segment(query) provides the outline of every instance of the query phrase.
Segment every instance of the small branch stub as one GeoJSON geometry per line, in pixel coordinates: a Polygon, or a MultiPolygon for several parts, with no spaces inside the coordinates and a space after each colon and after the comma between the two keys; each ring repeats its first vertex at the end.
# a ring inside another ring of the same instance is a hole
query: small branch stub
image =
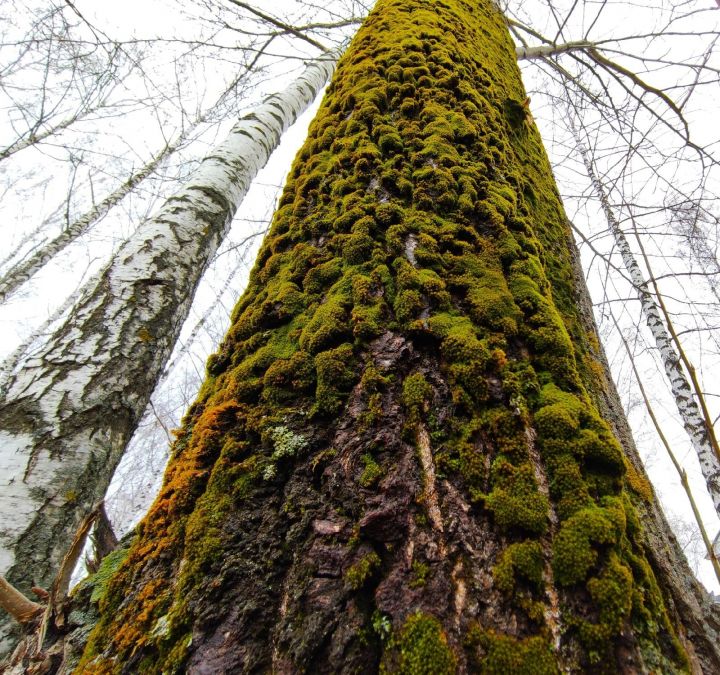
{"type": "Polygon", "coordinates": [[[0,606],[18,622],[24,625],[31,621],[44,611],[43,606],[30,600],[7,581],[3,575],[0,575],[0,606]]]}

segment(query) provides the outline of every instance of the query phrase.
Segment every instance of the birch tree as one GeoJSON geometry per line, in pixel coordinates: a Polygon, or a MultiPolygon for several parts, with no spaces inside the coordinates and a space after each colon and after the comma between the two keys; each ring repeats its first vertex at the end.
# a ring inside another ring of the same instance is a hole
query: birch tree
{"type": "Polygon", "coordinates": [[[604,215],[639,298],[644,318],[653,335],[664,364],[666,374],[681,418],[698,456],[707,487],[716,509],[720,513],[720,456],[711,421],[703,415],[673,339],[668,329],[660,306],[651,293],[650,288],[611,207],[605,190],[597,175],[587,149],[584,145],[575,127],[574,129],[576,146],[598,198],[603,207],[604,215]]]}
{"type": "Polygon", "coordinates": [[[211,114],[216,114],[225,99],[231,94],[237,94],[237,90],[244,76],[252,69],[252,61],[245,72],[241,73],[209,108],[201,113],[173,139],[167,143],[143,166],[134,172],[124,181],[92,207],[72,222],[67,224],[59,235],[43,244],[37,250],[8,269],[0,281],[0,302],[2,302],[27,281],[48,262],[89,231],[97,222],[101,220],[139,185],[161,167],[165,160],[185,144],[201,126],[206,123],[211,114]]]}

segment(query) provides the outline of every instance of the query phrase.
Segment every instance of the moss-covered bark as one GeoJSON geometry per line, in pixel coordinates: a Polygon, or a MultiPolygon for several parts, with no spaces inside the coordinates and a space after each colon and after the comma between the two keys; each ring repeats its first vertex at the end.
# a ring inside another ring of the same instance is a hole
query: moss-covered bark
{"type": "Polygon", "coordinates": [[[653,493],[598,412],[608,394],[594,333],[580,310],[570,234],[548,163],[529,112],[507,31],[492,3],[485,0],[380,0],[344,58],[294,168],[276,216],[222,348],[208,363],[208,378],[178,436],[162,492],[139,529],[138,538],[101,604],[102,617],[86,651],[81,672],[395,672],[410,673],[683,672],[714,655],[697,656],[679,621],[672,590],[658,582],[636,506],[646,513],[653,493]]]}

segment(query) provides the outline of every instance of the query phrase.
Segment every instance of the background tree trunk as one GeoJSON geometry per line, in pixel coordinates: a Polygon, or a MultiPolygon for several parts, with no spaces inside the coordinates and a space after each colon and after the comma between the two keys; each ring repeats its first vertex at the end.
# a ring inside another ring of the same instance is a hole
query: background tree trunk
{"type": "Polygon", "coordinates": [[[163,488],[101,605],[102,616],[80,666],[80,672],[353,672],[380,669],[410,673],[684,672],[718,672],[717,619],[681,557],[640,466],[598,344],[566,220],[527,102],[505,25],[492,1],[380,0],[346,55],[295,166],[272,226],[222,349],[208,361],[208,378],[179,435],[163,488]]]}

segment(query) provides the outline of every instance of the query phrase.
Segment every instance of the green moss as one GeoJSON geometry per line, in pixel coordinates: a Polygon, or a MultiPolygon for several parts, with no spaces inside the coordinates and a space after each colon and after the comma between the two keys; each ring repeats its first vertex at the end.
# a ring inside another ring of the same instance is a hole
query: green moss
{"type": "Polygon", "coordinates": [[[599,576],[591,578],[587,583],[587,589],[598,611],[598,618],[597,622],[581,621],[579,629],[581,639],[588,649],[594,651],[606,651],[611,639],[622,632],[624,624],[629,617],[632,605],[632,598],[633,578],[630,569],[621,563],[616,555],[611,555],[599,576]]]}
{"type": "Polygon", "coordinates": [[[513,464],[520,464],[528,459],[528,440],[526,436],[526,427],[522,416],[508,410],[504,407],[495,407],[487,410],[481,418],[479,427],[484,430],[488,438],[494,447],[497,453],[501,454],[513,464]]]}
{"type": "Polygon", "coordinates": [[[493,489],[484,499],[486,508],[493,514],[496,525],[504,531],[518,530],[530,533],[543,534],[547,528],[549,504],[547,498],[539,492],[532,467],[528,462],[515,467],[504,459],[498,459],[493,466],[493,489]]]}
{"type": "Polygon", "coordinates": [[[264,455],[258,453],[233,466],[228,472],[228,477],[231,481],[229,488],[229,492],[236,501],[241,501],[249,497],[252,491],[257,485],[261,477],[261,468],[266,464],[266,459],[264,455]]]}
{"type": "Polygon", "coordinates": [[[316,309],[312,319],[307,323],[300,336],[300,346],[311,354],[315,354],[336,344],[351,336],[348,306],[348,300],[341,295],[334,295],[316,309]]]}
{"type": "Polygon", "coordinates": [[[393,307],[397,320],[402,323],[407,324],[418,317],[425,306],[423,298],[419,291],[411,290],[402,290],[396,295],[393,307]]]}
{"type": "Polygon", "coordinates": [[[560,672],[556,664],[556,658],[547,640],[541,637],[531,637],[523,639],[498,634],[492,631],[484,631],[477,628],[468,633],[466,643],[471,647],[475,648],[480,647],[480,654],[474,653],[474,660],[477,666],[477,672],[487,675],[506,675],[511,673],[521,675],[555,675],[560,672]]]}
{"type": "Polygon", "coordinates": [[[336,238],[342,248],[342,255],[344,260],[353,265],[357,265],[370,259],[374,244],[374,240],[366,233],[355,233],[336,238]]]}
{"type": "Polygon", "coordinates": [[[341,406],[351,386],[356,380],[356,375],[353,367],[354,361],[353,345],[345,344],[337,348],[322,352],[315,357],[315,363],[317,375],[317,383],[315,405],[313,411],[320,414],[331,415],[336,413],[341,406]]]}
{"type": "Polygon", "coordinates": [[[393,672],[402,675],[455,675],[458,660],[449,645],[441,624],[435,617],[418,611],[407,618],[398,636],[393,639],[391,646],[391,654],[397,661],[397,667],[390,670],[386,667],[380,672],[393,672]]]}
{"type": "Polygon", "coordinates": [[[411,569],[412,573],[412,577],[409,584],[410,588],[421,588],[425,586],[427,582],[431,569],[429,565],[421,562],[417,560],[413,560],[411,569]]]}
{"type": "Polygon", "coordinates": [[[349,568],[345,573],[344,578],[349,587],[356,591],[361,589],[369,580],[380,565],[381,561],[378,555],[374,551],[367,554],[349,568]]]}
{"type": "Polygon", "coordinates": [[[313,390],[315,383],[315,371],[314,362],[310,354],[303,350],[298,349],[289,359],[277,358],[268,366],[263,378],[263,398],[272,404],[279,404],[293,399],[300,393],[307,393],[313,390]]]}
{"type": "Polygon", "coordinates": [[[517,331],[517,322],[520,318],[520,313],[508,289],[502,270],[487,268],[478,283],[473,283],[467,294],[467,301],[471,318],[477,325],[486,326],[491,329],[499,331],[509,336],[514,335],[517,331]]]}
{"type": "Polygon", "coordinates": [[[520,579],[536,589],[540,589],[542,582],[543,567],[542,550],[540,544],[534,541],[526,541],[512,544],[504,551],[493,570],[496,586],[505,593],[511,594],[517,583],[520,579]]]}
{"type": "Polygon", "coordinates": [[[366,453],[362,455],[362,459],[364,467],[359,479],[360,485],[365,488],[369,488],[376,484],[381,479],[384,474],[382,467],[378,464],[370,453],[366,453]]]}
{"type": "Polygon", "coordinates": [[[550,486],[551,495],[556,499],[556,507],[559,517],[563,520],[567,519],[579,510],[593,505],[594,503],[590,495],[586,481],[582,477],[579,466],[573,459],[565,459],[554,464],[550,486]]]}
{"type": "Polygon", "coordinates": [[[97,604],[102,601],[107,592],[109,581],[128,557],[129,549],[127,545],[118,548],[105,556],[96,572],[90,577],[82,582],[83,586],[92,585],[92,591],[90,597],[90,601],[97,604]]]}
{"type": "Polygon", "coordinates": [[[621,533],[617,519],[609,509],[592,506],[578,511],[563,523],[553,545],[553,569],[557,583],[566,586],[584,581],[592,567],[596,564],[598,557],[598,546],[617,543],[621,533]]]}
{"type": "Polygon", "coordinates": [[[422,373],[414,373],[406,378],[403,383],[403,387],[402,400],[408,411],[408,417],[411,422],[419,420],[433,394],[432,387],[427,381],[422,373]]]}
{"type": "Polygon", "coordinates": [[[303,282],[303,287],[306,292],[314,294],[323,292],[326,288],[337,280],[342,275],[342,260],[339,258],[334,258],[330,260],[310,269],[305,276],[303,282]]]}

